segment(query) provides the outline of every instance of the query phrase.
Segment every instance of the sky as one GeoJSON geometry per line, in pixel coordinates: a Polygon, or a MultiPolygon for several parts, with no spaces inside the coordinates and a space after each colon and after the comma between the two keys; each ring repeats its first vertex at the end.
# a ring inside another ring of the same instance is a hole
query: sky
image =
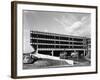
{"type": "Polygon", "coordinates": [[[24,27],[25,29],[29,28],[36,31],[42,31],[61,34],[72,35],[81,36],[90,37],[91,35],[91,14],[87,13],[78,13],[72,12],[74,13],[66,12],[59,12],[43,11],[24,11],[24,27]]]}
{"type": "Polygon", "coordinates": [[[47,11],[37,11],[31,10],[33,11],[25,10],[23,12],[23,31],[24,29],[23,34],[24,36],[23,37],[24,47],[25,45],[24,49],[25,47],[24,51],[26,50],[31,51],[27,49],[28,45],[30,42],[30,30],[39,31],[46,32],[55,33],[68,35],[79,36],[87,37],[91,37],[91,14],[89,13],[84,13],[68,12],[63,12],[47,11]]]}

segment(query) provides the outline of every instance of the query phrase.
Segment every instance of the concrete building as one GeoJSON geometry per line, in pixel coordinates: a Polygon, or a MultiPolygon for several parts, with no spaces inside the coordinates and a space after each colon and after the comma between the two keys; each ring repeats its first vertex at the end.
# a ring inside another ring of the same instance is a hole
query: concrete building
{"type": "Polygon", "coordinates": [[[79,57],[81,56],[85,56],[92,50],[90,50],[91,48],[90,47],[91,39],[86,37],[75,36],[67,35],[52,33],[44,32],[34,31],[30,31],[30,42],[31,46],[35,49],[36,52],[37,50],[37,53],[48,55],[56,56],[59,57],[62,52],[66,52],[68,57],[69,56],[72,54],[70,53],[77,52],[79,57]]]}

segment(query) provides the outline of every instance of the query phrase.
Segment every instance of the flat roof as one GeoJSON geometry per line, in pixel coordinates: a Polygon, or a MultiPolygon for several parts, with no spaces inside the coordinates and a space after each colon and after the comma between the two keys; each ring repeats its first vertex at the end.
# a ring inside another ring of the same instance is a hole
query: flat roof
{"type": "Polygon", "coordinates": [[[91,39],[91,38],[86,37],[82,36],[78,36],[68,35],[55,33],[46,32],[36,31],[31,30],[30,32],[33,32],[41,34],[45,34],[57,36],[65,37],[78,38],[91,39]]]}

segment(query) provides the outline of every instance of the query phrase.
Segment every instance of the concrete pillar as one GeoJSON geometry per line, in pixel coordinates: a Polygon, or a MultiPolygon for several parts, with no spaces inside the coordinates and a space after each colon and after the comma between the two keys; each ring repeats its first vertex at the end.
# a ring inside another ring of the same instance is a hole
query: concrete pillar
{"type": "Polygon", "coordinates": [[[85,49],[84,51],[84,57],[85,55],[85,49]]]}
{"type": "Polygon", "coordinates": [[[36,50],[36,54],[38,54],[38,45],[35,47],[37,47],[36,50]]]}
{"type": "Polygon", "coordinates": [[[53,49],[51,52],[51,53],[53,57],[53,49]]]}

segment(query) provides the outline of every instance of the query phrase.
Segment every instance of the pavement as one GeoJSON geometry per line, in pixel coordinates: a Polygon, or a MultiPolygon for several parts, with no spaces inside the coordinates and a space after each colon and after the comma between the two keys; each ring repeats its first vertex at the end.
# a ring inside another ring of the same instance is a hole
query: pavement
{"type": "Polygon", "coordinates": [[[23,69],[34,69],[47,68],[60,67],[70,67],[83,66],[90,66],[91,63],[90,60],[84,59],[86,58],[82,58],[76,59],[77,58],[73,59],[75,58],[69,59],[61,59],[58,57],[51,56],[49,55],[37,54],[33,54],[33,56],[40,58],[32,64],[23,64],[23,69]]]}

